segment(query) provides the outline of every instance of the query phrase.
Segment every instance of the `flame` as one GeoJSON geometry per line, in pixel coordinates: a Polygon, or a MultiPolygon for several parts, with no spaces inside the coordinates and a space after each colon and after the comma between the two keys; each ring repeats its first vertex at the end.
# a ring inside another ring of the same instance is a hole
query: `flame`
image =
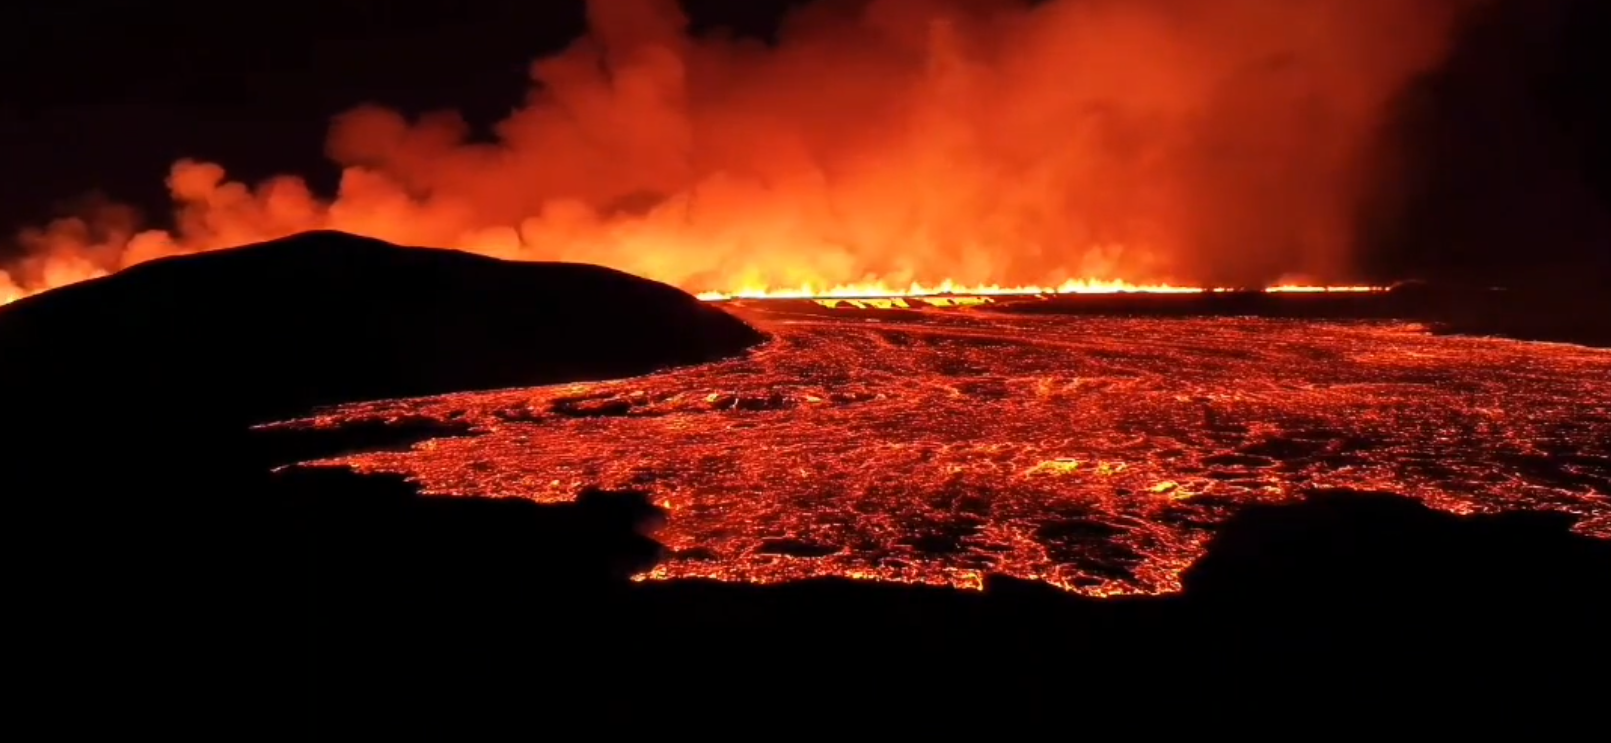
{"type": "Polygon", "coordinates": [[[1366,285],[1340,286],[1285,285],[1278,285],[1264,289],[1268,293],[1367,293],[1388,291],[1387,287],[1370,286],[1366,285]]]}
{"type": "MultiPolygon", "coordinates": [[[[932,286],[914,283],[904,288],[895,288],[880,282],[835,285],[823,288],[807,284],[792,288],[774,288],[750,286],[732,292],[708,291],[697,293],[698,298],[705,301],[724,301],[738,299],[843,299],[860,298],[962,296],[1037,296],[1062,295],[1165,294],[1229,293],[1242,290],[1228,287],[1196,287],[1167,284],[1136,284],[1119,280],[1081,279],[1067,281],[1055,287],[1031,286],[970,285],[948,280],[932,286]]],[[[1274,294],[1341,293],[1374,293],[1388,291],[1388,287],[1365,285],[1326,286],[1319,285],[1284,284],[1263,288],[1262,292],[1274,294]]]]}
{"type": "Polygon", "coordinates": [[[931,286],[915,282],[901,289],[881,282],[870,282],[819,287],[807,284],[792,288],[773,288],[762,286],[747,286],[732,292],[710,291],[698,294],[699,298],[708,301],[736,299],[799,299],[889,297],[915,297],[949,295],[1004,296],[1018,295],[1152,293],[1165,294],[1183,294],[1202,293],[1204,289],[1166,284],[1134,284],[1120,280],[1081,279],[1067,281],[1057,287],[1028,286],[970,285],[948,279],[931,286]]]}

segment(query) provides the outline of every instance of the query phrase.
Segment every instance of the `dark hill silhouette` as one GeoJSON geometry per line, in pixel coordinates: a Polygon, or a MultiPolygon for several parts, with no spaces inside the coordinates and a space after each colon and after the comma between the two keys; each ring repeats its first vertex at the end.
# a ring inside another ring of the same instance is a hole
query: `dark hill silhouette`
{"type": "Polygon", "coordinates": [[[145,263],[106,278],[75,284],[0,308],[0,390],[55,409],[156,404],[171,416],[193,403],[210,417],[265,420],[299,414],[314,406],[342,402],[636,375],[675,364],[697,363],[737,353],[761,341],[761,335],[740,321],[672,287],[605,268],[580,264],[507,262],[455,251],[409,248],[335,232],[311,232],[267,243],[145,263]]]}
{"type": "Polygon", "coordinates": [[[1447,299],[1429,315],[1440,332],[1579,344],[1600,347],[1611,347],[1611,297],[1604,289],[1611,281],[1611,270],[1598,276],[1585,272],[1567,280],[1512,286],[1505,291],[1491,294],[1485,301],[1475,296],[1467,295],[1458,299],[1447,299]]]}
{"type": "Polygon", "coordinates": [[[625,569],[655,557],[638,528],[650,506],[640,497],[601,494],[575,506],[540,507],[531,503],[377,497],[373,485],[336,492],[306,477],[294,488],[277,487],[266,464],[286,457],[286,450],[251,434],[249,425],[302,414],[319,405],[388,397],[620,377],[738,354],[765,338],[745,323],[670,286],[591,265],[504,262],[454,251],[402,247],[337,233],[315,232],[253,246],[154,261],[111,276],[55,290],[0,309],[0,392],[5,402],[0,473],[19,559],[9,565],[16,620],[42,634],[71,637],[67,654],[81,661],[116,664],[132,652],[136,669],[160,661],[175,646],[199,651],[183,659],[235,664],[266,660],[309,637],[309,610],[332,596],[360,596],[394,576],[419,594],[452,587],[456,597],[511,589],[508,580],[476,580],[471,566],[485,565],[485,574],[571,588],[619,582],[625,569]]]}

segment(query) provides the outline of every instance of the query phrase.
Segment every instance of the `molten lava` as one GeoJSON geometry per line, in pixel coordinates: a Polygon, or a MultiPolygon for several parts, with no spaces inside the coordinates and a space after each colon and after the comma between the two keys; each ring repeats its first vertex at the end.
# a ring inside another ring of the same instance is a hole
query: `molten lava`
{"type": "MultiPolygon", "coordinates": [[[[1236,289],[1222,287],[1210,288],[1180,286],[1169,284],[1134,284],[1120,280],[1071,279],[1055,287],[982,285],[963,285],[949,279],[931,287],[916,282],[904,288],[895,288],[880,282],[835,285],[827,288],[818,288],[808,284],[790,289],[776,289],[765,287],[748,287],[732,293],[709,291],[698,293],[699,298],[708,301],[720,301],[732,299],[840,299],[963,296],[1041,296],[1071,294],[1192,294],[1232,292],[1236,289]]],[[[1364,293],[1386,291],[1386,287],[1356,285],[1332,286],[1281,284],[1262,289],[1268,293],[1364,293]]]]}
{"type": "Polygon", "coordinates": [[[745,358],[621,381],[352,405],[285,426],[331,427],[417,417],[472,425],[469,436],[430,440],[407,451],[357,454],[311,464],[408,475],[431,493],[566,501],[588,487],[647,491],[669,510],[668,524],[657,536],[673,554],[646,579],[696,578],[765,582],[832,576],[977,587],[983,573],[1001,573],[1095,595],[1172,592],[1217,525],[1243,505],[1286,501],[1311,488],[1347,488],[1396,492],[1455,513],[1545,509],[1577,514],[1582,533],[1611,539],[1611,352],[1567,346],[1435,336],[1403,324],[1227,318],[1152,319],[1010,314],[1011,299],[980,309],[940,309],[920,301],[898,316],[841,315],[809,303],[735,301],[729,306],[775,335],[771,344],[745,358]]]}

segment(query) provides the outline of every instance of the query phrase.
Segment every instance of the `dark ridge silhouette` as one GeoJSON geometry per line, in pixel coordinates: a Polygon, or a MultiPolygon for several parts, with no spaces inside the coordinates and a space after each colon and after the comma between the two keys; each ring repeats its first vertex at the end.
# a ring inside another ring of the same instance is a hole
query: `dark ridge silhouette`
{"type": "Polygon", "coordinates": [[[1611,295],[1605,291],[1611,280],[1611,273],[1596,281],[1584,277],[1551,285],[1528,285],[1497,293],[1486,301],[1470,296],[1441,304],[1431,316],[1439,332],[1611,347],[1611,295]]]}
{"type": "Polygon", "coordinates": [[[0,308],[0,383],[14,396],[35,397],[47,389],[65,393],[48,401],[50,408],[115,406],[161,396],[166,410],[194,403],[210,417],[263,421],[301,414],[315,406],[332,403],[629,376],[735,354],[763,340],[750,326],[672,287],[601,267],[577,264],[507,262],[455,251],[404,247],[334,232],[313,232],[261,244],[146,263],[105,278],[65,287],[0,308]]]}

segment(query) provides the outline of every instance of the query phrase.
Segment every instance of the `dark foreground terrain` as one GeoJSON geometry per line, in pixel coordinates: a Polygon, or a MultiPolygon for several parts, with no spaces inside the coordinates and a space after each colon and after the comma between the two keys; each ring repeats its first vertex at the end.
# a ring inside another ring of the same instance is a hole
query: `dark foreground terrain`
{"type": "Polygon", "coordinates": [[[610,700],[689,698],[718,703],[738,688],[788,703],[841,703],[899,710],[914,689],[938,682],[959,700],[1032,691],[1076,707],[1097,692],[1154,705],[1189,696],[1248,700],[1277,687],[1343,710],[1370,703],[1356,692],[1534,691],[1604,674],[1611,544],[1571,534],[1564,520],[1537,514],[1458,519],[1392,496],[1314,490],[1292,505],[1248,508],[1223,525],[1177,596],[1112,600],[1086,599],[1036,583],[986,576],[983,592],[821,579],[775,586],[627,580],[664,557],[650,529],[669,517],[641,494],[590,492],[571,504],[422,496],[397,479],[269,466],[399,442],[374,429],[320,440],[248,434],[246,427],[325,403],[472,388],[619,376],[741,353],[761,337],[739,321],[666,287],[589,267],[519,266],[317,235],[268,246],[166,262],[0,309],[0,355],[12,399],[6,461],[16,599],[10,602],[36,686],[121,698],[158,694],[214,710],[271,707],[277,717],[369,698],[524,689],[528,705],[558,697],[547,688],[610,700]],[[376,379],[419,362],[425,378],[376,379]]]}

